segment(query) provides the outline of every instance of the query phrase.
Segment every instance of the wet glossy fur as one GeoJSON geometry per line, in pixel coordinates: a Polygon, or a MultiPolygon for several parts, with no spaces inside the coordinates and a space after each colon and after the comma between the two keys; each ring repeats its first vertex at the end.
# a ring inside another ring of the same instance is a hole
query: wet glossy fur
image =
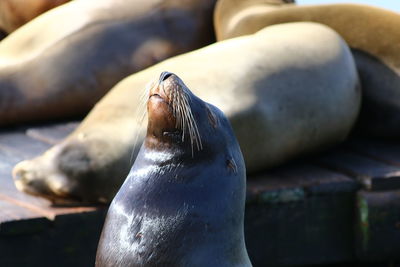
{"type": "Polygon", "coordinates": [[[182,139],[182,131],[170,132],[166,144],[162,140],[158,147],[151,147],[149,140],[154,137],[148,135],[127,178],[111,204],[103,230],[97,253],[96,266],[243,266],[250,265],[244,243],[243,224],[245,193],[245,168],[242,155],[229,123],[221,111],[211,105],[204,102],[188,91],[190,105],[202,142],[202,148],[193,150],[189,135],[182,139]]]}

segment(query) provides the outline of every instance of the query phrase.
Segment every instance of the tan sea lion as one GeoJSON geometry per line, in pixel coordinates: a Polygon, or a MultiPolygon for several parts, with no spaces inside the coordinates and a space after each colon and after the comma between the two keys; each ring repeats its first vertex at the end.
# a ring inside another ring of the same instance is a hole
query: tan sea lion
{"type": "Polygon", "coordinates": [[[386,137],[399,137],[400,131],[400,14],[387,10],[366,5],[346,4],[313,5],[299,6],[288,4],[275,5],[277,0],[241,0],[239,5],[237,0],[219,0],[214,14],[217,39],[221,40],[254,33],[267,26],[282,23],[301,21],[310,21],[325,24],[339,33],[352,49],[359,73],[363,90],[363,104],[359,124],[359,130],[364,134],[386,137]]]}
{"type": "Polygon", "coordinates": [[[71,0],[0,0],[0,30],[3,30],[5,32],[10,33],[29,21],[46,11],[70,1],[71,0]]]}
{"type": "Polygon", "coordinates": [[[137,150],[139,142],[135,142],[137,134],[144,131],[144,127],[137,122],[141,115],[137,111],[144,86],[152,77],[167,69],[179,75],[196,95],[221,109],[231,122],[245,159],[247,172],[253,173],[286,161],[296,156],[326,148],[345,139],[355,122],[360,107],[360,93],[357,73],[349,48],[335,32],[323,25],[312,23],[294,23],[269,27],[253,35],[233,39],[217,43],[196,51],[172,58],[127,78],[114,87],[95,107],[76,130],[62,142],[35,159],[19,163],[14,169],[15,184],[20,190],[52,199],[74,199],[80,201],[110,201],[128,173],[132,151],[137,150]]]}
{"type": "Polygon", "coordinates": [[[0,125],[23,122],[74,116],[87,112],[105,92],[123,78],[168,57],[203,46],[213,41],[212,16],[215,0],[168,0],[164,1],[158,0],[143,1],[139,0],[103,0],[99,1],[75,0],[47,12],[19,29],[0,42],[0,125]]]}
{"type": "Polygon", "coordinates": [[[244,217],[246,178],[244,160],[237,141],[228,120],[220,110],[196,97],[176,75],[164,71],[147,93],[148,124],[146,138],[127,178],[110,205],[101,236],[96,257],[96,267],[159,266],[214,266],[239,267],[251,266],[244,240],[244,217]]]}

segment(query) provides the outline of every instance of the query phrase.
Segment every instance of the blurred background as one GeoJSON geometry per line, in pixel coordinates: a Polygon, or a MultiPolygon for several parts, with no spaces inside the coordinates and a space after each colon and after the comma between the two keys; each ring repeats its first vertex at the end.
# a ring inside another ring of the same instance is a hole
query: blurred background
{"type": "Polygon", "coordinates": [[[396,0],[298,0],[296,1],[299,5],[304,4],[319,4],[340,3],[354,3],[367,4],[392,10],[398,12],[400,12],[400,1],[396,0]]]}

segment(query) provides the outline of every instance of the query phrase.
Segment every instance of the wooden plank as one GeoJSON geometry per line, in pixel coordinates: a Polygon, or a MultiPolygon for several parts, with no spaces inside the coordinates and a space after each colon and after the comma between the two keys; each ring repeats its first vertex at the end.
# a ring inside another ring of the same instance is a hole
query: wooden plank
{"type": "Polygon", "coordinates": [[[31,206],[49,206],[50,203],[48,201],[19,192],[16,188],[13,181],[11,172],[15,164],[23,159],[23,157],[17,153],[13,153],[13,151],[5,149],[0,146],[0,182],[2,186],[0,188],[0,196],[3,200],[12,201],[16,201],[25,202],[31,206]]]}
{"type": "Polygon", "coordinates": [[[2,230],[1,224],[5,222],[10,222],[28,218],[33,218],[42,217],[40,214],[33,212],[29,210],[12,204],[7,201],[3,200],[0,196],[0,235],[2,230]]]}
{"type": "Polygon", "coordinates": [[[321,156],[315,159],[316,164],[321,166],[347,175],[353,178],[367,188],[371,190],[391,190],[396,188],[400,188],[400,167],[392,165],[366,157],[341,148],[321,156]]]}
{"type": "Polygon", "coordinates": [[[78,213],[82,213],[94,211],[105,206],[69,206],[53,206],[49,201],[42,198],[36,197],[17,191],[12,196],[2,193],[0,195],[0,200],[3,200],[13,204],[16,206],[22,207],[40,215],[50,220],[54,220],[57,216],[61,215],[78,213]]]}
{"type": "Polygon", "coordinates": [[[357,256],[360,260],[367,261],[373,261],[382,260],[389,261],[400,260],[400,190],[395,191],[377,192],[360,191],[357,195],[357,215],[356,232],[357,256]]]}
{"type": "Polygon", "coordinates": [[[299,163],[285,166],[268,171],[256,177],[249,177],[247,184],[247,197],[245,220],[245,235],[248,251],[254,266],[290,266],[331,263],[354,260],[353,246],[354,242],[353,232],[354,202],[354,195],[359,186],[357,182],[343,174],[337,173],[304,163],[299,163]]]}
{"type": "Polygon", "coordinates": [[[353,151],[363,155],[367,156],[376,160],[384,162],[390,165],[400,166],[400,143],[395,140],[364,139],[359,138],[353,139],[346,142],[345,147],[353,151]]]}
{"type": "Polygon", "coordinates": [[[59,143],[61,141],[74,130],[76,129],[80,122],[69,122],[67,123],[62,123],[53,125],[49,125],[31,128],[27,129],[26,134],[32,138],[33,138],[52,145],[59,143]]]}
{"type": "MultiPolygon", "coordinates": [[[[14,185],[11,175],[9,175],[8,179],[0,179],[2,185],[0,188],[0,200],[6,201],[20,207],[30,210],[43,216],[53,221],[58,215],[74,213],[78,213],[92,211],[96,210],[99,206],[65,207],[60,207],[53,206],[51,202],[43,198],[32,196],[22,192],[18,191],[14,185]]],[[[0,173],[0,177],[4,177],[1,172],[0,173]]]]}
{"type": "Polygon", "coordinates": [[[96,250],[105,215],[105,210],[99,210],[92,212],[60,216],[54,221],[48,221],[47,227],[40,231],[36,231],[29,234],[5,235],[0,235],[0,266],[48,266],[67,267],[72,266],[79,267],[94,266],[94,262],[96,250]]]}
{"type": "Polygon", "coordinates": [[[0,188],[0,198],[16,205],[30,210],[40,214],[43,216],[53,220],[57,215],[93,211],[97,207],[53,207],[49,201],[42,198],[36,197],[20,192],[16,189],[11,175],[12,169],[17,162],[29,158],[38,153],[45,151],[50,145],[23,135],[19,132],[0,134],[0,182],[2,186],[0,188]]]}
{"type": "Polygon", "coordinates": [[[0,149],[0,185],[1,183],[0,192],[0,196],[7,196],[11,198],[19,199],[28,202],[26,203],[41,205],[45,205],[49,202],[24,194],[21,194],[16,188],[13,181],[12,174],[12,169],[16,163],[20,161],[21,157],[7,151],[1,148],[0,149]]]}
{"type": "Polygon", "coordinates": [[[0,198],[0,239],[4,236],[19,235],[23,234],[24,235],[42,231],[48,227],[50,221],[41,215],[30,210],[13,204],[6,201],[0,198]]]}
{"type": "Polygon", "coordinates": [[[334,194],[340,192],[353,192],[360,187],[354,180],[343,174],[324,169],[304,162],[299,163],[294,163],[270,170],[256,176],[249,176],[247,180],[247,202],[255,201],[259,202],[272,201],[278,202],[291,199],[304,198],[305,194],[334,194]]]}
{"type": "Polygon", "coordinates": [[[31,138],[27,136],[21,131],[17,131],[13,132],[0,132],[0,149],[7,153],[7,156],[11,156],[19,160],[19,161],[31,158],[40,154],[46,151],[51,145],[31,138]]]}
{"type": "Polygon", "coordinates": [[[40,205],[47,204],[48,202],[22,194],[15,188],[12,178],[12,170],[15,164],[23,160],[30,158],[44,151],[51,146],[38,141],[26,136],[19,131],[14,132],[0,133],[0,182],[2,185],[0,188],[0,194],[13,198],[26,201],[32,204],[36,203],[40,205]]]}
{"type": "Polygon", "coordinates": [[[316,264],[329,264],[337,262],[345,262],[354,260],[354,240],[353,227],[354,208],[353,203],[354,193],[337,193],[339,194],[309,196],[300,201],[283,202],[274,204],[260,203],[250,203],[246,204],[245,223],[245,238],[249,255],[254,266],[308,266],[316,264]]]}

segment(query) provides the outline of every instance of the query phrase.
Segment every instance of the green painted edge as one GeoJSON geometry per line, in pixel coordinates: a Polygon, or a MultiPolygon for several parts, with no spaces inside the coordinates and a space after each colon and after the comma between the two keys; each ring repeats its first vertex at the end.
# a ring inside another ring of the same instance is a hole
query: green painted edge
{"type": "Polygon", "coordinates": [[[301,201],[305,199],[306,195],[305,191],[301,188],[296,188],[292,189],[285,189],[277,191],[273,191],[265,192],[261,193],[258,197],[258,202],[265,203],[285,203],[297,201],[301,201]]]}
{"type": "Polygon", "coordinates": [[[362,242],[362,246],[365,252],[368,248],[369,238],[369,214],[368,203],[366,199],[362,196],[358,194],[358,203],[359,211],[360,227],[362,238],[361,236],[362,242]]]}

